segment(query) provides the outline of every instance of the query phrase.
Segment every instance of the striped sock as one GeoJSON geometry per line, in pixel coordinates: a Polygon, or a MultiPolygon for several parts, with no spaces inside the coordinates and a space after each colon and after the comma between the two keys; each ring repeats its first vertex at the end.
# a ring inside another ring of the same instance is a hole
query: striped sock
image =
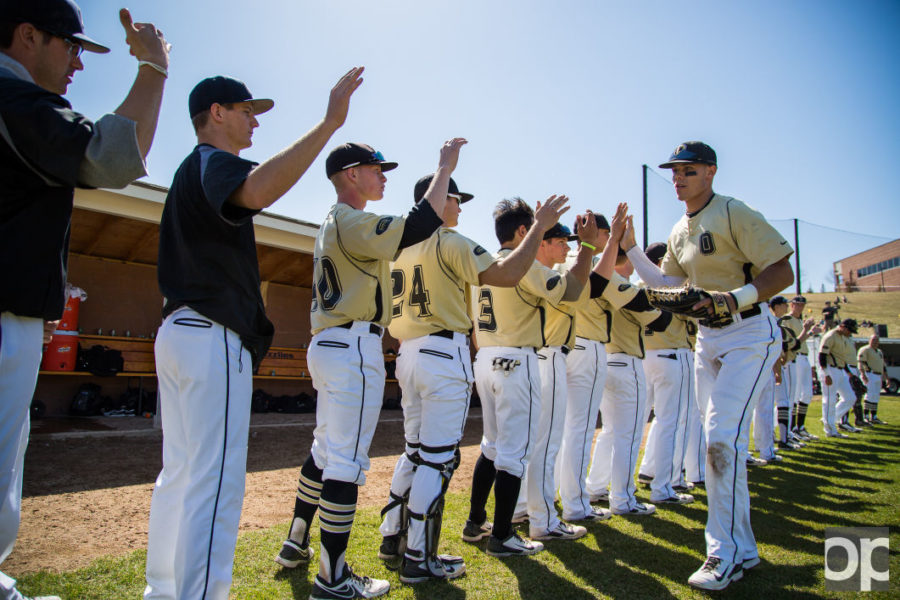
{"type": "Polygon", "coordinates": [[[344,575],[345,555],[355,514],[359,487],[354,483],[332,480],[326,480],[323,484],[322,492],[319,503],[319,515],[321,535],[320,577],[332,584],[344,575]]]}
{"type": "Polygon", "coordinates": [[[319,505],[322,488],[322,470],[316,466],[311,454],[302,466],[299,478],[293,518],[289,535],[289,539],[304,548],[308,546],[309,540],[309,527],[319,505]]]}

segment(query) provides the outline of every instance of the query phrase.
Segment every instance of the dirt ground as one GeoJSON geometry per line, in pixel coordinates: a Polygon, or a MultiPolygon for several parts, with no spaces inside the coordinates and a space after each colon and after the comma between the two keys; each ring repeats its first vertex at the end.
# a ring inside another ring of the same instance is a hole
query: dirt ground
{"type": "MultiPolygon", "coordinates": [[[[39,570],[68,571],[85,566],[100,556],[121,554],[146,547],[149,509],[154,481],[161,467],[161,434],[145,433],[140,435],[57,439],[42,435],[33,436],[26,455],[21,526],[14,551],[4,563],[3,570],[14,577],[39,570]]],[[[305,423],[280,426],[252,427],[249,442],[246,489],[240,528],[241,532],[265,528],[290,520],[299,468],[312,443],[312,418],[305,423]]],[[[367,484],[360,489],[359,506],[381,505],[387,498],[394,464],[403,447],[403,431],[400,411],[384,411],[370,451],[371,463],[367,484]]],[[[451,491],[461,491],[468,488],[481,434],[480,410],[472,409],[462,446],[462,465],[451,483],[451,491]]]]}

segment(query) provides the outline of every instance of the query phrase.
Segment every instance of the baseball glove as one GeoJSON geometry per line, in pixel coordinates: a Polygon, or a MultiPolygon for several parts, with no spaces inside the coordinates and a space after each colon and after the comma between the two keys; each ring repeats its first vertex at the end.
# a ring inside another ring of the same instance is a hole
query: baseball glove
{"type": "Polygon", "coordinates": [[[732,313],[728,306],[727,299],[727,293],[719,292],[711,292],[695,286],[685,286],[677,288],[648,288],[646,291],[650,304],[656,308],[674,313],[688,316],[699,319],[702,325],[715,328],[727,326],[733,322],[732,313]],[[709,311],[709,307],[704,307],[696,310],[692,309],[696,304],[707,298],[712,300],[710,307],[714,310],[712,315],[709,311]]]}

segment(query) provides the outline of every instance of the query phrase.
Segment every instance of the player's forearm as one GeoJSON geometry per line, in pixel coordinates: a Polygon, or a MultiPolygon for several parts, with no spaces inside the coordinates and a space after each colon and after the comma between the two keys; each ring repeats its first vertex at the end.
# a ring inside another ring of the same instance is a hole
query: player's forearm
{"type": "Polygon", "coordinates": [[[567,287],[561,300],[568,301],[573,301],[579,298],[587,282],[591,271],[592,253],[588,247],[584,246],[580,246],[580,250],[572,267],[566,274],[566,279],[567,287]]]}
{"type": "Polygon", "coordinates": [[[442,216],[446,205],[450,177],[452,170],[448,167],[440,164],[423,198],[430,204],[434,211],[438,216],[442,216]]]}
{"type": "Polygon", "coordinates": [[[302,176],[320,153],[337,128],[325,120],[322,120],[303,136],[288,147],[266,161],[250,173],[245,181],[232,197],[232,201],[240,206],[256,210],[261,210],[271,205],[287,192],[302,176]]]}
{"type": "Polygon", "coordinates": [[[543,230],[533,225],[518,246],[510,253],[502,259],[498,261],[479,275],[479,284],[503,287],[513,287],[520,281],[534,262],[543,237],[543,230]]]}
{"type": "Polygon", "coordinates": [[[756,278],[750,283],[756,288],[758,301],[762,301],[767,300],[779,292],[790,286],[794,281],[794,273],[787,257],[786,257],[762,270],[756,278]]]}
{"type": "Polygon", "coordinates": [[[139,149],[142,157],[146,159],[152,144],[157,126],[160,109],[166,77],[161,73],[148,65],[141,65],[138,70],[138,74],[127,96],[120,106],[113,112],[118,115],[130,119],[136,123],[136,133],[139,149]]]}
{"type": "Polygon", "coordinates": [[[626,253],[635,270],[640,278],[650,287],[656,287],[677,286],[683,284],[685,279],[677,276],[665,275],[659,267],[653,263],[639,247],[636,245],[629,249],[626,253]]]}

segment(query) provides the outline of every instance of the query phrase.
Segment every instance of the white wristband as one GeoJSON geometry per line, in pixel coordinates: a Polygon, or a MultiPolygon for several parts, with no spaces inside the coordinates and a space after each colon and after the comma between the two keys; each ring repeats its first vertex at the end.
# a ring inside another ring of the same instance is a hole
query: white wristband
{"type": "Polygon", "coordinates": [[[152,62],[144,60],[138,60],[138,67],[146,65],[152,68],[160,73],[166,78],[168,78],[168,72],[166,68],[152,62]]]}
{"type": "Polygon", "coordinates": [[[739,311],[757,302],[758,298],[758,291],[753,284],[746,284],[744,287],[734,289],[730,292],[735,299],[739,311]]]}

